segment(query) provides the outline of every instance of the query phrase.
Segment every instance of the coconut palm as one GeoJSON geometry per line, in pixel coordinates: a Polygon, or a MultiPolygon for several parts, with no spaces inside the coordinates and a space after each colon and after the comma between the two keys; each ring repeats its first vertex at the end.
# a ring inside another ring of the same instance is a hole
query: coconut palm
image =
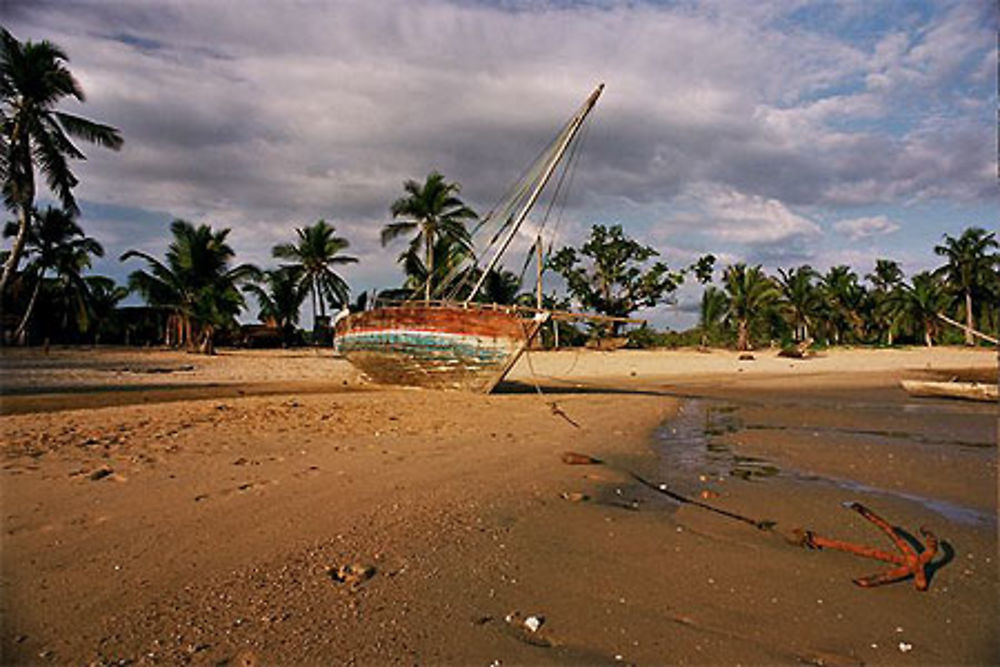
{"type": "Polygon", "coordinates": [[[866,292],[859,282],[857,275],[846,265],[832,266],[820,280],[820,288],[829,316],[827,322],[835,343],[840,344],[846,333],[852,333],[857,340],[864,336],[864,320],[861,313],[865,306],[866,292]]]}
{"type": "MultiPolygon", "coordinates": [[[[96,240],[86,236],[69,212],[49,206],[31,225],[25,243],[25,254],[29,261],[23,273],[35,282],[27,306],[15,333],[15,340],[24,345],[47,273],[54,273],[62,293],[76,312],[78,322],[85,325],[87,315],[86,302],[89,291],[81,273],[91,265],[91,256],[103,256],[104,250],[96,240]]],[[[17,225],[10,222],[5,230],[5,236],[12,236],[18,233],[17,225]]]]}
{"type": "Polygon", "coordinates": [[[923,336],[926,347],[931,347],[940,325],[938,314],[947,302],[947,294],[944,286],[934,274],[927,272],[922,272],[913,276],[911,286],[903,283],[901,288],[890,293],[889,306],[894,326],[910,332],[916,337],[923,336]]]}
{"type": "Polygon", "coordinates": [[[699,327],[701,334],[700,343],[702,347],[707,347],[712,338],[716,337],[727,310],[728,304],[725,292],[713,286],[708,286],[703,293],[700,304],[699,319],[699,327]]]}
{"type": "Polygon", "coordinates": [[[757,323],[766,320],[769,313],[780,301],[781,293],[774,281],[764,273],[760,266],[748,267],[742,263],[728,266],[723,276],[724,285],[728,298],[728,307],[725,319],[732,324],[735,323],[737,330],[737,350],[749,350],[751,328],[757,323]]]}
{"type": "Polygon", "coordinates": [[[937,274],[947,280],[948,287],[964,299],[963,308],[966,322],[965,345],[973,345],[975,341],[972,334],[975,324],[973,313],[974,298],[983,295],[988,291],[988,283],[995,278],[1000,262],[1000,255],[990,251],[999,248],[995,233],[976,227],[969,227],[958,239],[945,234],[943,243],[934,247],[934,253],[947,259],[946,264],[938,270],[937,274]]]}
{"type": "Polygon", "coordinates": [[[63,208],[72,215],[78,212],[72,190],[78,181],[69,167],[68,159],[84,159],[84,154],[70,141],[70,136],[116,150],[120,148],[123,141],[117,129],[53,108],[63,98],[72,97],[82,102],[85,98],[81,87],[65,65],[68,59],[63,51],[49,42],[20,42],[5,29],[0,28],[0,171],[5,204],[18,215],[17,233],[12,247],[6,258],[0,283],[0,294],[4,294],[11,278],[18,267],[29,232],[36,192],[35,169],[39,171],[63,208]]]}
{"type": "Polygon", "coordinates": [[[894,329],[892,325],[890,295],[901,287],[904,277],[903,272],[898,262],[880,258],[876,262],[873,272],[864,276],[873,287],[871,294],[871,318],[880,340],[883,332],[885,332],[887,345],[893,345],[894,329]]]}
{"type": "Polygon", "coordinates": [[[383,247],[400,236],[416,232],[410,244],[410,251],[416,255],[422,244],[426,273],[424,292],[425,300],[430,301],[434,280],[438,275],[434,267],[436,239],[443,237],[466,248],[471,248],[471,240],[464,221],[476,219],[476,213],[459,199],[460,186],[456,183],[448,183],[442,174],[435,171],[429,174],[424,184],[408,179],[404,184],[405,196],[396,200],[391,207],[393,218],[403,218],[385,226],[380,234],[383,247]]]}
{"type": "Polygon", "coordinates": [[[95,345],[100,343],[102,335],[107,332],[114,334],[120,331],[120,325],[117,315],[118,304],[127,297],[129,292],[128,288],[117,284],[113,279],[100,275],[84,277],[88,291],[88,306],[91,315],[89,319],[89,329],[93,336],[93,341],[95,345]]]}
{"type": "Polygon", "coordinates": [[[295,229],[299,241],[295,244],[287,243],[274,246],[272,250],[273,257],[289,261],[283,266],[293,269],[303,293],[307,290],[311,296],[314,319],[314,332],[318,328],[320,320],[326,318],[327,307],[342,306],[349,301],[349,287],[342,277],[335,271],[334,267],[358,262],[358,258],[339,254],[350,246],[345,238],[337,236],[335,228],[322,219],[310,226],[295,229]]]}
{"type": "Polygon", "coordinates": [[[517,300],[518,294],[521,284],[519,276],[513,272],[502,269],[491,269],[477,296],[479,300],[486,303],[505,304],[514,304],[517,300]]]}
{"type": "Polygon", "coordinates": [[[129,275],[129,288],[144,297],[150,305],[161,308],[170,313],[165,336],[166,344],[193,347],[197,343],[203,353],[214,352],[214,334],[217,329],[234,325],[236,316],[245,303],[237,285],[260,277],[260,270],[248,264],[229,267],[235,253],[226,241],[230,229],[216,231],[207,225],[195,226],[179,218],[170,225],[173,237],[166,254],[166,262],[162,262],[146,253],[131,249],[121,256],[121,262],[134,257],[145,260],[149,270],[138,270],[129,275]]]}
{"type": "Polygon", "coordinates": [[[467,267],[463,269],[463,265],[472,257],[471,248],[447,236],[435,238],[432,263],[434,275],[430,276],[420,248],[412,244],[399,256],[398,262],[402,264],[405,276],[404,288],[409,289],[409,299],[420,293],[430,283],[439,291],[452,286],[459,291],[458,298],[464,298],[472,290],[470,285],[479,274],[475,268],[467,267]]]}
{"type": "Polygon", "coordinates": [[[820,297],[815,284],[817,273],[808,264],[786,271],[780,268],[778,270],[780,277],[778,283],[781,291],[785,314],[793,331],[793,338],[797,341],[803,341],[809,338],[809,328],[817,316],[821,306],[820,297]]]}
{"type": "Polygon", "coordinates": [[[297,269],[285,268],[264,272],[260,283],[251,283],[243,286],[244,291],[255,296],[260,307],[258,318],[261,322],[280,329],[283,344],[287,344],[299,320],[300,308],[307,292],[302,287],[297,269]]]}

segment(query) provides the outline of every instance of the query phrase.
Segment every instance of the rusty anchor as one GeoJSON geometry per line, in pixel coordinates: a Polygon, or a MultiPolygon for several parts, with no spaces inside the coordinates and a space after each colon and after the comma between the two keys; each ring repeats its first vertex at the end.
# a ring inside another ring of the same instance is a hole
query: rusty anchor
{"type": "Polygon", "coordinates": [[[894,564],[898,566],[887,571],[852,580],[856,585],[867,588],[895,582],[913,576],[917,590],[926,591],[929,584],[926,568],[938,552],[938,539],[925,527],[921,527],[919,531],[924,539],[923,549],[918,553],[912,545],[888,522],[860,503],[851,502],[843,504],[847,508],[853,510],[882,530],[892,541],[900,553],[894,553],[871,547],[823,537],[805,529],[796,529],[794,533],[800,545],[813,549],[834,549],[894,564]]]}

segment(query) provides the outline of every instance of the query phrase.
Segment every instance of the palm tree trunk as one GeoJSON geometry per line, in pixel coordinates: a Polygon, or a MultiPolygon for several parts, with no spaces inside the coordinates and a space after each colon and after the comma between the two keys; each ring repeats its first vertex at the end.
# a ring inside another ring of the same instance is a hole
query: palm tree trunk
{"type": "Polygon", "coordinates": [[[737,349],[740,351],[745,351],[749,348],[748,341],[748,323],[746,319],[740,319],[738,323],[738,332],[737,349]]]}
{"type": "Polygon", "coordinates": [[[202,354],[211,355],[215,355],[214,346],[214,327],[211,325],[205,325],[202,330],[202,339],[199,346],[199,350],[202,354]]]}
{"type": "Polygon", "coordinates": [[[19,345],[25,345],[27,341],[27,330],[36,305],[37,299],[42,285],[43,273],[40,272],[31,297],[24,315],[15,333],[15,339],[19,345]]]}
{"type": "Polygon", "coordinates": [[[933,347],[933,342],[931,332],[931,327],[930,323],[925,323],[925,327],[924,338],[926,347],[933,347]]]}
{"type": "Polygon", "coordinates": [[[427,263],[426,261],[427,275],[425,283],[425,301],[429,303],[431,294],[431,282],[433,275],[434,266],[433,265],[433,239],[432,234],[428,233],[425,236],[427,263]]]}
{"type": "Polygon", "coordinates": [[[314,316],[313,323],[313,342],[315,345],[315,338],[318,327],[318,317],[319,315],[315,282],[314,279],[310,284],[310,290],[312,307],[314,316]]]}
{"type": "Polygon", "coordinates": [[[972,333],[974,327],[971,292],[967,289],[965,292],[966,327],[965,334],[965,346],[971,346],[976,345],[972,333]]]}
{"type": "Polygon", "coordinates": [[[0,278],[0,295],[6,294],[6,289],[18,266],[27,238],[35,195],[34,171],[29,140],[28,129],[23,118],[18,114],[11,136],[10,154],[14,155],[12,159],[21,163],[25,180],[21,191],[17,193],[18,219],[18,232],[0,278]]]}
{"type": "Polygon", "coordinates": [[[0,278],[0,294],[5,294],[9,282],[15,272],[24,248],[27,238],[30,221],[30,207],[26,205],[20,205],[18,213],[18,230],[15,240],[3,269],[2,278],[0,278]]]}

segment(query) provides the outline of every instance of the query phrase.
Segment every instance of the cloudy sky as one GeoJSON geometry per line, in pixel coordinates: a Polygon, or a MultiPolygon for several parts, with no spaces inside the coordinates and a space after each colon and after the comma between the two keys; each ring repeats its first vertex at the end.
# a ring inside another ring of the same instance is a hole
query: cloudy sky
{"type": "MultiPolygon", "coordinates": [[[[119,154],[88,146],[88,161],[77,166],[83,226],[109,250],[95,270],[122,279],[132,267],[116,262],[121,251],[136,247],[162,256],[174,217],[229,228],[240,260],[271,266],[270,246],[293,239],[294,229],[324,218],[334,224],[362,262],[343,271],[354,290],[398,285],[397,248],[382,249],[377,238],[405,181],[437,169],[463,186],[462,197],[479,212],[490,208],[598,82],[608,86],[592,117],[557,243],[578,243],[593,223],[622,223],[630,235],[658,248],[670,265],[680,268],[704,252],[774,268],[808,263],[819,269],[846,262],[863,276],[878,257],[896,258],[909,273],[937,265],[931,249],[944,233],[956,235],[972,224],[997,229],[996,12],[989,0],[707,0],[640,2],[382,0],[376,1],[5,0],[4,23],[18,39],[48,39],[63,47],[88,96],[86,104],[63,107],[121,128],[126,144],[119,154]]],[[[655,318],[679,326],[692,321],[677,311],[655,318]]],[[[680,310],[698,295],[684,292],[680,310]]]]}

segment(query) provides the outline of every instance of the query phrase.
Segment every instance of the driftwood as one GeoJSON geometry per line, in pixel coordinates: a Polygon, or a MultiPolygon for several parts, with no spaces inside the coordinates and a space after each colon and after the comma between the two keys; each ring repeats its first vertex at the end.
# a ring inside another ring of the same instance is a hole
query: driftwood
{"type": "Polygon", "coordinates": [[[901,387],[911,396],[918,397],[928,397],[947,398],[993,402],[998,401],[998,386],[994,384],[971,382],[950,382],[907,380],[900,380],[901,387]]]}
{"type": "Polygon", "coordinates": [[[784,348],[778,353],[778,357],[783,357],[801,359],[807,357],[809,353],[808,351],[813,342],[813,338],[810,337],[792,347],[784,348]]]}
{"type": "Polygon", "coordinates": [[[586,341],[586,348],[591,349],[605,351],[611,351],[623,348],[628,344],[628,337],[609,337],[605,338],[597,338],[586,341]]]}

